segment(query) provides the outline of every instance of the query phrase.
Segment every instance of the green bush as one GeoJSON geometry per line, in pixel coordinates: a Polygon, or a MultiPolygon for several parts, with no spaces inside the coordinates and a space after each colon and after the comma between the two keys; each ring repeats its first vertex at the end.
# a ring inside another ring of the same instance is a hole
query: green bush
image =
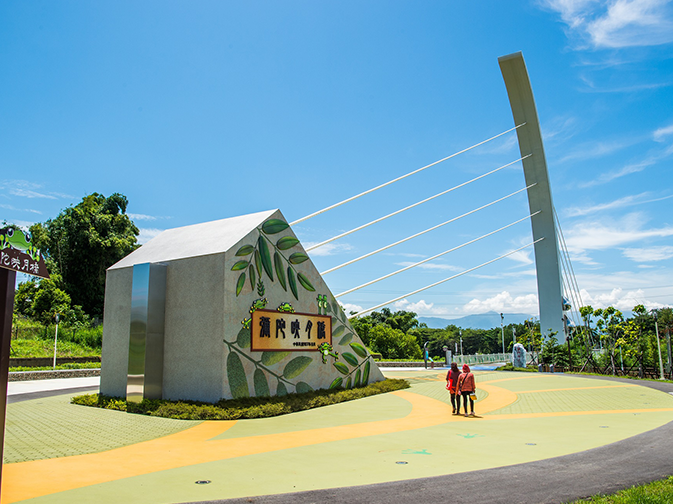
{"type": "MultiPolygon", "coordinates": [[[[72,363],[58,364],[55,369],[58,370],[87,369],[97,369],[101,367],[101,362],[85,362],[83,363],[72,363]]],[[[10,367],[9,370],[11,372],[22,372],[39,371],[43,371],[54,370],[53,366],[41,366],[37,367],[21,366],[14,367],[10,367]]]]}
{"type": "Polygon", "coordinates": [[[300,394],[290,394],[280,397],[255,397],[226,400],[221,400],[215,404],[194,401],[144,400],[139,403],[128,402],[123,399],[95,394],[90,394],[73,397],[70,401],[75,404],[169,418],[187,420],[232,420],[270,417],[358,399],[373,395],[409,388],[408,381],[400,379],[387,379],[366,386],[347,390],[342,389],[318,390],[300,394]]]}
{"type": "Polygon", "coordinates": [[[508,363],[503,366],[501,366],[495,369],[497,371],[511,371],[534,372],[538,372],[538,371],[537,367],[531,366],[524,368],[514,367],[512,363],[508,363]]]}

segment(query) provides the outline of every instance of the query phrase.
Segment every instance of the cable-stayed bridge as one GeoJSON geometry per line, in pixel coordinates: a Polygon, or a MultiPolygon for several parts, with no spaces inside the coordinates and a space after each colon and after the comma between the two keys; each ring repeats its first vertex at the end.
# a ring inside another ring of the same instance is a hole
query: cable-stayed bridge
{"type": "MultiPolygon", "coordinates": [[[[532,247],[534,251],[541,332],[554,331],[558,340],[563,341],[568,324],[580,325],[578,310],[583,304],[553,202],[539,120],[528,73],[521,52],[499,58],[500,67],[509,98],[514,124],[511,128],[478,141],[444,157],[291,222],[295,226],[368,196],[393,184],[408,184],[413,176],[453,159],[486,147],[494,141],[515,134],[519,148],[519,155],[466,180],[441,190],[394,211],[379,216],[369,208],[371,219],[305,248],[309,254],[354,234],[372,232],[376,225],[440,198],[449,198],[459,192],[478,191],[475,184],[484,179],[503,173],[513,173],[512,167],[522,167],[524,183],[515,190],[494,195],[493,199],[426,227],[418,220],[412,233],[354,258],[321,271],[321,275],[327,275],[363,261],[376,261],[377,255],[430,233],[446,232],[455,223],[483,211],[500,208],[509,203],[518,195],[526,193],[529,211],[508,222],[498,222],[469,239],[452,243],[447,249],[431,251],[431,256],[365,280],[334,295],[342,302],[357,291],[365,291],[382,282],[395,282],[394,277],[424,265],[462,249],[481,247],[487,238],[496,237],[505,230],[530,222],[532,232],[529,240],[520,246],[458,271],[447,277],[440,275],[431,284],[421,285],[407,293],[362,309],[355,315],[362,315],[406,299],[499,262],[503,259],[532,247]]],[[[428,215],[422,222],[437,220],[428,215]]],[[[445,243],[443,239],[437,239],[436,243],[445,243]]]]}

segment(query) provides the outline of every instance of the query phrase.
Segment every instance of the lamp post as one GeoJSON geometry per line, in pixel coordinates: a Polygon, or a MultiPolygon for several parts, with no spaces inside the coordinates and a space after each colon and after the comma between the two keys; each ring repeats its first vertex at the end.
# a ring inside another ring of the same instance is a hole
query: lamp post
{"type": "Polygon", "coordinates": [[[464,364],[463,348],[462,331],[463,330],[459,330],[460,344],[461,360],[461,364],[464,364]]]}
{"type": "Polygon", "coordinates": [[[655,323],[655,330],[657,341],[659,359],[660,375],[660,380],[664,380],[663,362],[662,357],[661,348],[658,330],[658,321],[657,319],[658,311],[654,309],[651,311],[654,317],[655,323]]]}
{"type": "Polygon", "coordinates": [[[513,329],[513,344],[516,344],[516,329],[515,327],[511,328],[513,329]]]}
{"type": "Polygon", "coordinates": [[[504,317],[503,313],[500,313],[501,319],[501,325],[502,345],[502,351],[504,357],[505,351],[504,332],[504,317]]]}
{"type": "Polygon", "coordinates": [[[53,362],[53,369],[55,370],[56,365],[57,345],[58,328],[59,324],[59,315],[57,312],[55,315],[56,326],[55,333],[54,351],[53,362]]]}

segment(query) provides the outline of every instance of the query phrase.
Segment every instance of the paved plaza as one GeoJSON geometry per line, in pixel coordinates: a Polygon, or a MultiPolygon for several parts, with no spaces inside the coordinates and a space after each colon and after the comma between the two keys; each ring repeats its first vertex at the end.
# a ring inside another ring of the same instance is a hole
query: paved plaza
{"type": "Polygon", "coordinates": [[[22,390],[9,398],[1,503],[175,503],[239,499],[243,502],[403,502],[431,501],[452,492],[452,502],[562,502],[562,497],[582,496],[673,473],[668,457],[658,458],[657,450],[670,450],[673,410],[673,385],[550,374],[477,371],[477,418],[453,416],[444,378],[446,370],[385,370],[386,377],[409,379],[411,389],[274,418],[232,421],[183,421],[141,416],[68,404],[70,396],[80,394],[90,382],[81,382],[75,390],[40,394],[37,388],[22,390]],[[627,478],[619,472],[621,452],[626,450],[624,463],[637,463],[641,456],[650,461],[637,468],[624,468],[627,478]]]}

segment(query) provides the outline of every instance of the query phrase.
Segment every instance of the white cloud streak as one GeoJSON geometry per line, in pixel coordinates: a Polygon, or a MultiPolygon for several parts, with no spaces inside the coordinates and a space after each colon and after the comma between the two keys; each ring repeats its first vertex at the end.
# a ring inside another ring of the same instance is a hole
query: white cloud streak
{"type": "Polygon", "coordinates": [[[536,294],[528,294],[514,297],[507,291],[504,291],[492,297],[482,300],[475,298],[470,301],[463,306],[463,312],[470,314],[477,314],[491,311],[500,312],[514,311],[534,315],[538,315],[538,299],[536,294]]]}
{"type": "Polygon", "coordinates": [[[666,260],[672,258],[673,258],[673,246],[654,246],[656,247],[644,248],[627,248],[622,251],[624,256],[635,262],[650,262],[666,260]]]}
{"type": "Polygon", "coordinates": [[[669,0],[541,0],[540,5],[559,14],[567,27],[566,33],[571,38],[576,38],[593,47],[611,49],[618,48],[661,45],[673,42],[673,10],[669,0]]]}

